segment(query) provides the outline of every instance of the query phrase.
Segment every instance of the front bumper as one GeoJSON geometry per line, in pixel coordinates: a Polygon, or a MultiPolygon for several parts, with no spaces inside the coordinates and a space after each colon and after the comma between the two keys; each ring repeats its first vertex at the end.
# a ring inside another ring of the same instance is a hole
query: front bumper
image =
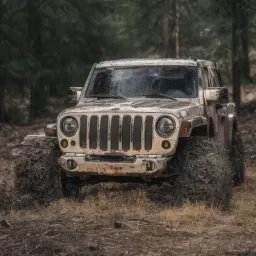
{"type": "Polygon", "coordinates": [[[120,161],[99,161],[95,160],[91,161],[87,159],[85,154],[67,154],[60,157],[60,163],[62,168],[67,174],[72,175],[93,175],[120,176],[155,177],[161,177],[167,166],[167,162],[171,159],[170,158],[157,155],[138,156],[134,157],[133,161],[128,162],[120,161]]]}

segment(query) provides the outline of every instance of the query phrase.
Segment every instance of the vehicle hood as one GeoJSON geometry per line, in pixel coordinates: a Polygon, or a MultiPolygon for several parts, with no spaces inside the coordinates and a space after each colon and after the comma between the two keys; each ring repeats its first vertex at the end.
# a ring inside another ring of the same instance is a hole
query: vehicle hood
{"type": "Polygon", "coordinates": [[[173,114],[178,118],[185,117],[190,118],[188,117],[198,116],[203,114],[203,109],[202,105],[193,103],[188,101],[176,101],[169,99],[160,99],[144,98],[142,99],[106,99],[94,100],[87,102],[83,103],[81,102],[76,106],[72,108],[64,110],[61,114],[76,113],[76,114],[83,113],[100,113],[104,112],[111,113],[154,113],[173,114]]]}

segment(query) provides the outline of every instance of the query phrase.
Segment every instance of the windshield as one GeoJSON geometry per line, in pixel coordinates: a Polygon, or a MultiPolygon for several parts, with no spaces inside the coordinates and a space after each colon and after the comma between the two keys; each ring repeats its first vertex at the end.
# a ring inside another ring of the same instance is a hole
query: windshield
{"type": "Polygon", "coordinates": [[[158,98],[158,95],[164,95],[173,98],[194,98],[198,97],[197,68],[193,67],[167,66],[159,66],[155,67],[142,67],[120,68],[112,68],[96,69],[93,75],[85,97],[94,97],[101,96],[110,97],[110,98],[115,96],[127,98],[133,98],[151,96],[158,98]]]}

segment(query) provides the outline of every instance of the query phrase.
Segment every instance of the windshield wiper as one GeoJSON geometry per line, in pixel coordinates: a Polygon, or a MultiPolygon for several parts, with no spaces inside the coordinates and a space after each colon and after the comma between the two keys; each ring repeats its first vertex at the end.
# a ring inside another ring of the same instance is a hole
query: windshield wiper
{"type": "Polygon", "coordinates": [[[103,94],[95,94],[89,95],[90,97],[95,98],[110,98],[121,99],[125,99],[127,98],[118,95],[112,94],[111,93],[107,94],[101,93],[103,94]]]}
{"type": "Polygon", "coordinates": [[[172,100],[177,101],[177,99],[171,97],[164,94],[157,93],[153,93],[151,94],[143,95],[144,97],[151,98],[155,98],[153,97],[158,98],[167,98],[172,100]]]}

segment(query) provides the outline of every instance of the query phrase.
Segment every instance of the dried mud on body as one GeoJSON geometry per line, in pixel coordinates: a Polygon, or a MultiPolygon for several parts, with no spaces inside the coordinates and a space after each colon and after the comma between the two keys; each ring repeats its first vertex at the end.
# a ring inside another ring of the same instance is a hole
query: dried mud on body
{"type": "Polygon", "coordinates": [[[240,130],[242,134],[245,145],[247,164],[247,177],[244,185],[234,189],[234,197],[229,211],[222,211],[212,208],[208,208],[202,204],[188,204],[181,207],[172,207],[167,204],[170,195],[164,193],[153,200],[148,195],[149,190],[147,185],[110,183],[94,185],[83,189],[82,193],[83,197],[76,201],[64,199],[58,200],[49,205],[41,206],[35,205],[27,209],[15,210],[12,206],[11,200],[13,191],[13,176],[11,155],[15,157],[16,147],[24,135],[28,133],[34,134],[42,131],[41,129],[48,120],[40,120],[35,124],[28,127],[17,127],[7,126],[0,128],[1,155],[0,182],[0,255],[138,255],[256,255],[256,118],[256,104],[252,103],[243,108],[240,130]]]}

